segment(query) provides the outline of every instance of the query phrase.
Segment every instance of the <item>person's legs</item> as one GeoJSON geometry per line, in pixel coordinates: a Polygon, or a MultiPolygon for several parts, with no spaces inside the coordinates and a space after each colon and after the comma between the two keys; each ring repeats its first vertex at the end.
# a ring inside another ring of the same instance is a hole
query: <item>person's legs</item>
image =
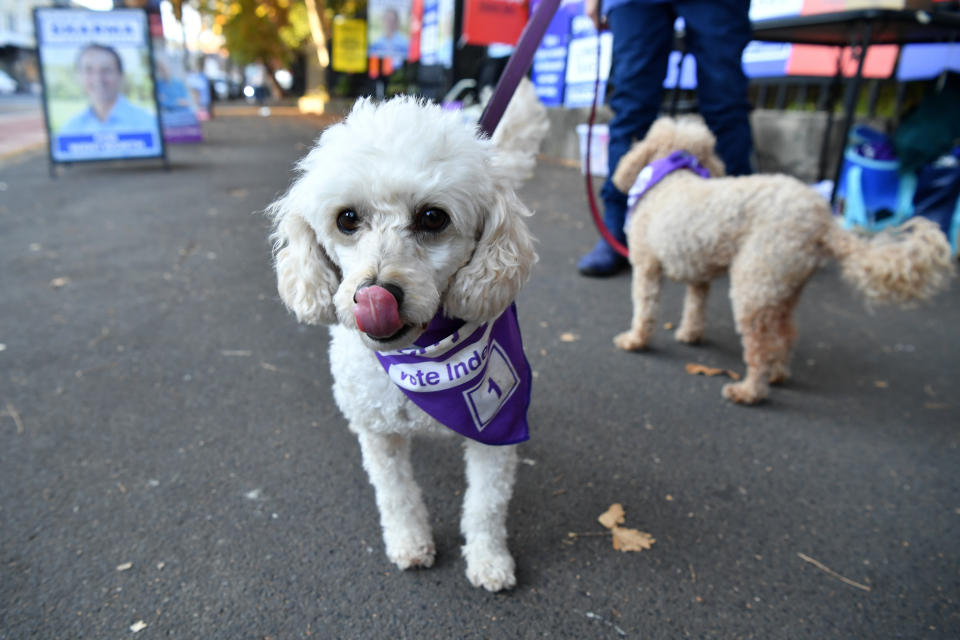
{"type": "Polygon", "coordinates": [[[743,71],[741,59],[743,50],[751,38],[751,29],[748,14],[750,0],[675,0],[677,11],[686,21],[686,42],[697,63],[697,88],[700,110],[707,124],[716,137],[718,154],[724,162],[728,175],[751,174],[752,135],[749,118],[750,107],[747,97],[748,81],[743,71]]]}
{"type": "MultiPolygon", "coordinates": [[[[620,159],[635,141],[641,139],[659,113],[662,96],[662,85],[672,45],[674,14],[670,3],[628,3],[611,9],[608,19],[613,38],[613,52],[610,79],[612,90],[610,104],[614,114],[609,126],[608,167],[611,176],[620,159]]],[[[577,265],[583,275],[600,276],[613,275],[627,266],[626,259],[617,254],[601,237],[592,251],[583,257],[577,265]]],[[[601,191],[605,225],[618,240],[625,243],[624,223],[627,209],[627,195],[617,189],[608,177],[601,191]]]]}

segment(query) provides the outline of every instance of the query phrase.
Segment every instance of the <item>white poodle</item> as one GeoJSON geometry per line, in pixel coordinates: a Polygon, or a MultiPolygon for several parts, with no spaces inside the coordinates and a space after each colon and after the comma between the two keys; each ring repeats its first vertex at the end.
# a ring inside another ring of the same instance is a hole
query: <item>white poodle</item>
{"type": "Polygon", "coordinates": [[[482,137],[457,114],[406,96],[379,103],[360,99],[344,121],[325,130],[314,147],[298,164],[299,175],[286,194],[267,209],[274,223],[275,262],[280,298],[302,323],[331,325],[330,357],[335,400],[359,439],[364,467],[375,490],[387,556],[401,569],[432,566],[436,552],[427,513],[410,461],[412,434],[464,434],[467,487],[461,520],[467,576],[471,583],[494,592],[515,586],[514,561],[507,548],[506,516],[517,464],[516,442],[525,439],[529,373],[522,351],[509,363],[490,328],[501,323],[517,327],[512,303],[537,259],[524,217],[531,215],[514,190],[533,170],[536,150],[547,129],[546,113],[528,82],[521,85],[492,140],[482,137]],[[492,438],[491,413],[514,403],[513,431],[499,440],[492,438]],[[443,425],[423,408],[434,402],[434,413],[455,415],[454,424],[443,425]],[[480,341],[457,351],[467,334],[480,341]],[[435,388],[453,389],[452,394],[432,393],[435,388]]]}

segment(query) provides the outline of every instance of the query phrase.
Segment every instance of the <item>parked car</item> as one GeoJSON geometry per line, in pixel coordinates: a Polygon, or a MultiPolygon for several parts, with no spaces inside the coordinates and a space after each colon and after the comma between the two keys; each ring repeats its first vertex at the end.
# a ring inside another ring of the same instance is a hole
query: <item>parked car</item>
{"type": "Polygon", "coordinates": [[[261,104],[269,98],[271,94],[269,87],[262,85],[247,84],[243,89],[243,94],[248,103],[259,103],[261,104]]]}
{"type": "Polygon", "coordinates": [[[225,78],[218,78],[213,81],[213,87],[217,100],[230,100],[242,97],[242,86],[237,82],[233,80],[225,78]]]}

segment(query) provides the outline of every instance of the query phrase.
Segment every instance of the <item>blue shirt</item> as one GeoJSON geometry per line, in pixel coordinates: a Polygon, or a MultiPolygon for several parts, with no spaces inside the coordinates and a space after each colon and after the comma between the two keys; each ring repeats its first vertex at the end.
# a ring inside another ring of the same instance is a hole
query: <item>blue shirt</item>
{"type": "Polygon", "coordinates": [[[188,91],[186,85],[179,79],[166,80],[158,80],[156,84],[156,89],[160,105],[162,110],[189,108],[190,104],[188,91]]]}
{"type": "Polygon", "coordinates": [[[157,116],[131,103],[124,95],[119,95],[105,121],[101,121],[96,115],[92,107],[88,107],[68,121],[56,134],[61,135],[84,134],[103,132],[131,132],[135,131],[158,132],[157,116]]]}
{"type": "Polygon", "coordinates": [[[644,4],[652,4],[668,2],[672,0],[601,0],[601,15],[607,16],[611,10],[619,6],[632,2],[636,2],[644,4]]]}
{"type": "Polygon", "coordinates": [[[374,56],[391,57],[392,61],[395,66],[401,65],[406,58],[409,46],[409,41],[401,32],[394,32],[391,37],[382,36],[371,44],[368,51],[369,55],[374,56]]]}

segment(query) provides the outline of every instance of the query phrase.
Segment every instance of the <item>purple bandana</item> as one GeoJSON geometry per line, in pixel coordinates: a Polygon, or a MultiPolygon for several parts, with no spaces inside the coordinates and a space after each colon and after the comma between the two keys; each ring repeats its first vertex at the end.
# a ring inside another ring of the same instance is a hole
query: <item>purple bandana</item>
{"type": "Polygon", "coordinates": [[[669,174],[680,169],[690,169],[703,178],[710,178],[710,172],[700,164],[696,157],[686,151],[681,150],[672,152],[669,156],[653,161],[641,170],[628,194],[628,213],[624,226],[625,231],[630,220],[630,214],[641,197],[669,174]]]}
{"type": "Polygon", "coordinates": [[[531,371],[523,351],[515,305],[511,306],[494,321],[478,325],[446,317],[438,313],[412,347],[388,352],[376,352],[376,356],[394,383],[410,399],[433,418],[459,434],[489,445],[506,445],[519,443],[529,438],[526,414],[531,394],[531,371]]]}

